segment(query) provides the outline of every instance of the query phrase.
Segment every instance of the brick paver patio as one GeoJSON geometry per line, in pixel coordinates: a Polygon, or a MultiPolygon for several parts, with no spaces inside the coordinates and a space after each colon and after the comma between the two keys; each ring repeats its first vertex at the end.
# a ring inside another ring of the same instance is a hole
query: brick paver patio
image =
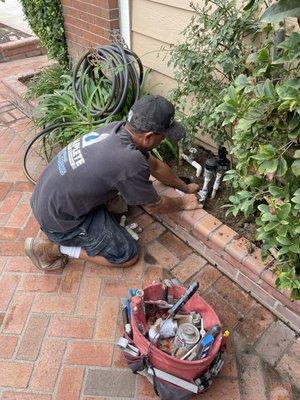
{"type": "MultiPolygon", "coordinates": [[[[143,254],[138,264],[125,270],[102,267],[76,260],[70,262],[65,269],[46,273],[39,272],[23,254],[23,241],[25,237],[38,234],[38,227],[30,212],[29,200],[33,187],[24,177],[21,164],[25,143],[31,136],[28,118],[7,101],[4,89],[0,87],[0,396],[1,400],[59,400],[142,399],[147,400],[156,398],[151,387],[144,378],[132,374],[127,368],[115,343],[121,332],[120,298],[127,296],[127,287],[142,287],[155,280],[173,275],[186,284],[193,279],[199,281],[201,294],[214,307],[222,322],[231,332],[225,365],[207,393],[198,397],[204,400],[298,400],[300,381],[300,342],[293,331],[213,266],[151,217],[138,208],[131,209],[131,218],[144,228],[140,238],[143,254]]],[[[5,66],[6,75],[19,66],[17,62],[5,66]]]]}

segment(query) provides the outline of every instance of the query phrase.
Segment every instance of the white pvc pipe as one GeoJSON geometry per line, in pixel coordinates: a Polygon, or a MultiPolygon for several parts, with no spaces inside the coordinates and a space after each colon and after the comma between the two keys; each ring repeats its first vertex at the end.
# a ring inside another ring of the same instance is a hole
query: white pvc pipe
{"type": "Polygon", "coordinates": [[[199,177],[201,173],[202,169],[201,165],[195,161],[190,159],[191,158],[186,155],[187,154],[182,153],[181,156],[181,157],[196,169],[196,177],[199,177]]]}

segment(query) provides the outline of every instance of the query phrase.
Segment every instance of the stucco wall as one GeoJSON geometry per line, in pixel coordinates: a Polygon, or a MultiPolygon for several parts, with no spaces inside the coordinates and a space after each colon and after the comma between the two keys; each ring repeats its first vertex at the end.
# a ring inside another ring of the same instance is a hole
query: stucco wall
{"type": "MultiPolygon", "coordinates": [[[[177,85],[174,79],[174,71],[172,67],[167,65],[169,58],[167,49],[172,45],[186,40],[180,33],[186,28],[192,17],[193,13],[189,6],[191,0],[131,0],[131,42],[132,50],[138,54],[142,61],[144,66],[152,69],[148,83],[152,93],[167,96],[171,89],[177,85]]],[[[204,146],[214,150],[216,147],[211,138],[202,133],[197,136],[204,146]]]]}

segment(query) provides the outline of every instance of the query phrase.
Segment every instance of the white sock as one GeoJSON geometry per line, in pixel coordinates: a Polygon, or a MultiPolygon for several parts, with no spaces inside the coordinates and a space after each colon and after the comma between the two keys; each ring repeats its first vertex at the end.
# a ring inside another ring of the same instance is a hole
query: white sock
{"type": "Polygon", "coordinates": [[[60,252],[63,254],[67,255],[72,258],[79,258],[81,250],[81,247],[76,247],[60,246],[60,252]]]}

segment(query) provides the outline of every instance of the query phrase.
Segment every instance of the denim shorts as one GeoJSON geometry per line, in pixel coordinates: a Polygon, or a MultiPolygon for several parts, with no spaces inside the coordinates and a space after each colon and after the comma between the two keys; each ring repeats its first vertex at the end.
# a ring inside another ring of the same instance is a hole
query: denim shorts
{"type": "Polygon", "coordinates": [[[114,215],[109,213],[105,205],[102,205],[88,214],[84,222],[73,230],[62,233],[54,232],[41,227],[42,231],[46,234],[49,240],[59,245],[68,246],[74,246],[83,248],[90,257],[101,256],[105,258],[112,264],[121,264],[135,257],[138,252],[138,247],[137,243],[127,231],[127,230],[118,223],[114,215]]]}

